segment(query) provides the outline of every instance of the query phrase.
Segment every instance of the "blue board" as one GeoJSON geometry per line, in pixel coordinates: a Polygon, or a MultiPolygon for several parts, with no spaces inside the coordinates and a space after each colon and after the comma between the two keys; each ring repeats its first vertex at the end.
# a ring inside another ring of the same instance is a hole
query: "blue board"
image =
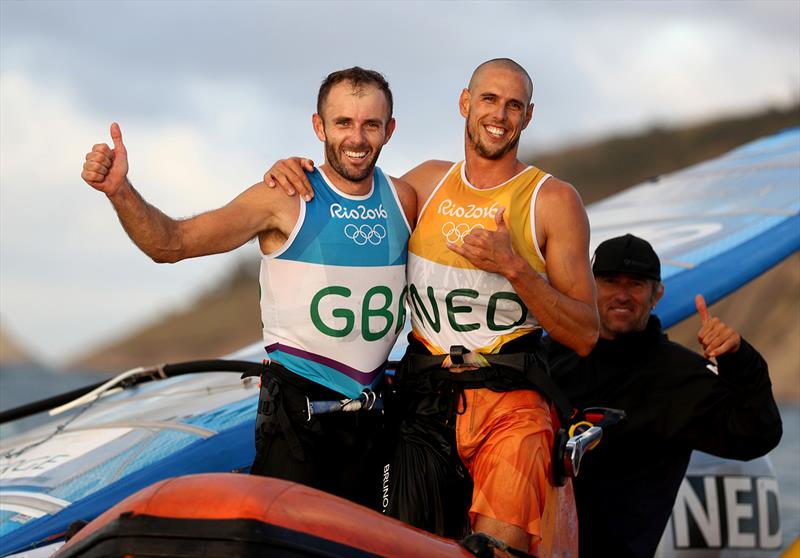
{"type": "Polygon", "coordinates": [[[745,145],[711,161],[705,162],[622,192],[591,205],[588,210],[592,234],[591,251],[603,240],[628,233],[634,234],[650,241],[662,260],[662,278],[666,287],[665,294],[656,311],[666,328],[695,313],[694,294],[703,294],[710,305],[757,277],[800,248],[800,128],[795,128],[745,145]]]}
{"type": "MultiPolygon", "coordinates": [[[[248,470],[254,456],[253,436],[258,390],[258,378],[241,381],[238,373],[214,372],[182,376],[143,384],[103,398],[28,432],[0,442],[0,554],[4,555],[45,544],[49,537],[63,533],[73,521],[91,519],[129,495],[160,479],[192,473],[248,470]]],[[[261,347],[255,345],[234,358],[259,362],[266,356],[261,347]]]]}
{"type": "MultiPolygon", "coordinates": [[[[0,554],[9,554],[49,543],[49,538],[64,532],[74,520],[89,520],[133,492],[166,477],[202,472],[246,470],[253,458],[253,433],[257,393],[253,382],[243,384],[235,373],[184,376],[146,384],[103,399],[66,418],[58,418],[26,435],[1,441],[0,450],[0,554]]],[[[588,207],[592,233],[592,249],[604,239],[630,232],[650,240],[662,259],[666,293],[657,310],[666,327],[695,313],[693,298],[699,292],[712,304],[800,249],[800,129],[793,129],[746,145],[721,157],[637,186],[588,207]]],[[[255,345],[231,357],[259,361],[266,355],[255,345]]],[[[405,349],[405,338],[401,338],[389,358],[398,359],[405,349]]]]}

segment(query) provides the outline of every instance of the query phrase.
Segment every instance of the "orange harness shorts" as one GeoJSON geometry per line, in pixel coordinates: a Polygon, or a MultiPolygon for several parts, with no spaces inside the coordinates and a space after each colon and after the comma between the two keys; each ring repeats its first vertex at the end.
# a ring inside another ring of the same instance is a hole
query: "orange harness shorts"
{"type": "Polygon", "coordinates": [[[529,552],[541,557],[577,556],[577,517],[571,483],[559,488],[552,484],[551,457],[554,436],[551,415],[548,403],[538,392],[531,390],[496,392],[483,388],[466,390],[466,411],[457,417],[456,432],[459,455],[472,477],[474,486],[470,517],[473,527],[478,514],[519,527],[532,536],[529,552]]]}

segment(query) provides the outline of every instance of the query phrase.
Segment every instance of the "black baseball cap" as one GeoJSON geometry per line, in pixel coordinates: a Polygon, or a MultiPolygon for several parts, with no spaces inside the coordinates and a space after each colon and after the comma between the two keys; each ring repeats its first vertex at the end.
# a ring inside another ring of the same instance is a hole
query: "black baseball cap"
{"type": "Polygon", "coordinates": [[[595,275],[612,275],[622,273],[633,274],[660,281],[660,260],[650,244],[646,241],[631,234],[610,239],[603,242],[596,248],[592,263],[592,270],[595,275]]]}

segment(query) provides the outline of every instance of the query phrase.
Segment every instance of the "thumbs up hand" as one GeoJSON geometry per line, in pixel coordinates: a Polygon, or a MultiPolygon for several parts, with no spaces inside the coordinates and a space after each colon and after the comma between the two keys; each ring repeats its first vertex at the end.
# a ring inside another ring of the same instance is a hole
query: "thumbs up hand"
{"type": "Polygon", "coordinates": [[[704,297],[698,294],[695,298],[696,307],[701,320],[701,327],[698,333],[698,341],[702,345],[704,352],[705,358],[713,358],[726,353],[733,353],[739,350],[741,339],[741,335],[716,317],[711,317],[706,304],[704,297]]]}
{"type": "Polygon", "coordinates": [[[86,155],[81,176],[85,182],[97,190],[102,192],[109,196],[113,195],[127,182],[128,162],[127,151],[124,145],[120,128],[115,121],[111,126],[110,130],[114,148],[110,148],[106,143],[95,144],[90,152],[86,155]]]}
{"type": "Polygon", "coordinates": [[[510,263],[516,256],[512,246],[509,230],[503,218],[505,210],[502,206],[495,215],[496,231],[485,230],[481,225],[477,225],[464,235],[462,243],[448,241],[447,245],[449,249],[465,258],[476,267],[482,270],[501,274],[510,267],[510,263]]]}

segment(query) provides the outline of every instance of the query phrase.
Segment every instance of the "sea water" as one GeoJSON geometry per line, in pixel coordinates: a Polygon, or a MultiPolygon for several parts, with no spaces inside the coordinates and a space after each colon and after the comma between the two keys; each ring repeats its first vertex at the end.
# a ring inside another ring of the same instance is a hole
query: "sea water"
{"type": "MultiPolygon", "coordinates": [[[[784,431],[780,445],[769,454],[779,482],[782,531],[784,548],[800,536],[800,405],[780,405],[784,431]]],[[[0,368],[0,412],[31,402],[36,401],[98,382],[104,379],[101,375],[57,372],[44,368],[31,365],[0,368]]],[[[47,419],[45,414],[7,424],[0,424],[0,440],[34,427],[47,419]]]]}
{"type": "MultiPolygon", "coordinates": [[[[39,366],[26,364],[22,365],[0,367],[0,412],[8,410],[32,402],[39,401],[89,385],[97,383],[105,379],[102,375],[67,372],[58,372],[39,366]]],[[[0,438],[6,438],[24,431],[44,422],[48,419],[47,414],[41,414],[10,423],[0,424],[0,438]]]]}

